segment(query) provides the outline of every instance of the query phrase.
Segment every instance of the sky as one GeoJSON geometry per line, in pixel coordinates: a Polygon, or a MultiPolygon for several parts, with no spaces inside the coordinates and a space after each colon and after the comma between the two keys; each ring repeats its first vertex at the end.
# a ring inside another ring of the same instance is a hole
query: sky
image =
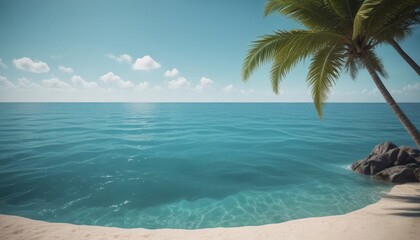
{"type": "MultiPolygon", "coordinates": [[[[0,0],[0,102],[237,102],[312,102],[306,82],[309,60],[305,60],[287,75],[280,85],[280,94],[272,93],[269,77],[269,65],[265,65],[255,72],[247,83],[241,82],[241,65],[250,44],[260,36],[273,33],[277,29],[286,30],[303,27],[279,15],[263,17],[264,0],[245,0],[237,1],[215,0],[210,1],[188,0],[126,0],[122,1],[112,0],[39,0],[35,1],[15,0],[0,0]]],[[[379,46],[376,51],[382,59],[390,77],[383,81],[396,100],[402,102],[420,102],[420,81],[417,75],[390,46],[379,46]]],[[[354,82],[344,71],[331,92],[328,102],[383,102],[383,98],[377,90],[367,71],[363,70],[354,82]]],[[[420,62],[420,30],[417,26],[412,36],[400,44],[416,62],[420,62]]]]}

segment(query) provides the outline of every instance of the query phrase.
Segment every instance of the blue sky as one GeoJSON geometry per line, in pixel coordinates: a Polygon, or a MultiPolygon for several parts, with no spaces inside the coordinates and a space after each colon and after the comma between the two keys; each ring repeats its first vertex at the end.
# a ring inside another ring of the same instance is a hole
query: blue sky
{"type": "MultiPolygon", "coordinates": [[[[133,102],[228,101],[310,102],[311,98],[305,83],[308,61],[298,65],[282,82],[280,95],[271,92],[267,66],[262,67],[253,75],[248,83],[241,82],[241,65],[249,44],[259,36],[272,33],[276,28],[285,30],[300,27],[294,23],[280,16],[262,17],[265,0],[228,1],[224,0],[201,1],[195,0],[156,0],[152,1],[82,0],[61,1],[49,0],[28,1],[20,0],[0,0],[0,101],[126,101],[133,102]]],[[[397,101],[420,102],[420,78],[396,53],[391,47],[385,46],[376,49],[391,77],[384,82],[397,101]]],[[[382,102],[383,100],[366,71],[362,71],[356,82],[343,73],[330,95],[329,102],[382,102]]],[[[401,44],[416,62],[420,62],[420,30],[416,29],[410,39],[401,44]]]]}

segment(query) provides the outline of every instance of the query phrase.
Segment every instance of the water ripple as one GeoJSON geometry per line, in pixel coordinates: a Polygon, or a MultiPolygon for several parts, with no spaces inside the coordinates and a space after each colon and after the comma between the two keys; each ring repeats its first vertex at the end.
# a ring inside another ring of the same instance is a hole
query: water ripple
{"type": "MultiPolygon", "coordinates": [[[[376,201],[391,185],[374,182],[369,178],[354,174],[345,167],[367,154],[374,145],[389,139],[400,145],[414,145],[400,124],[385,104],[327,104],[323,121],[317,119],[312,104],[85,104],[34,104],[0,104],[0,213],[13,214],[49,221],[105,226],[159,228],[198,228],[255,225],[280,222],[298,218],[346,213],[376,201]]],[[[420,125],[419,104],[402,104],[416,125],[420,125]]]]}

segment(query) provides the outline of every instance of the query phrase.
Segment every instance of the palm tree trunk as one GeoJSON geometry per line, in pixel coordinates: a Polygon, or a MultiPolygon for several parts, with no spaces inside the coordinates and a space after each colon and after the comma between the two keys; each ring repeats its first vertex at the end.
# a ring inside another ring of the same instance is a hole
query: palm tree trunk
{"type": "Polygon", "coordinates": [[[420,134],[416,128],[413,124],[408,118],[402,110],[395,101],[389,92],[384,85],[374,69],[371,65],[370,62],[366,56],[364,56],[361,60],[366,67],[367,69],[378,89],[381,93],[390,107],[394,112],[413,140],[419,149],[420,149],[420,134]]]}
{"type": "Polygon", "coordinates": [[[390,44],[401,56],[417,73],[420,77],[420,68],[418,64],[404,51],[394,39],[393,39],[389,41],[390,44]]]}

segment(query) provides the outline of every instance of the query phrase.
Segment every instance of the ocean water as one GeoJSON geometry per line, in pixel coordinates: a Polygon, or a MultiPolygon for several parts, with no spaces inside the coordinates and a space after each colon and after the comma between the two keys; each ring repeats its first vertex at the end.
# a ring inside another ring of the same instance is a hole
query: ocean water
{"type": "MultiPolygon", "coordinates": [[[[236,104],[90,103],[2,103],[0,107],[0,213],[17,215],[46,221],[131,228],[182,228],[189,229],[269,224],[308,217],[342,214],[361,208],[376,201],[393,186],[351,172],[347,167],[354,161],[366,156],[376,144],[389,140],[399,145],[415,145],[386,104],[327,104],[323,120],[319,120],[312,104],[236,104]]],[[[401,104],[416,126],[420,126],[420,104],[401,104]]]]}

